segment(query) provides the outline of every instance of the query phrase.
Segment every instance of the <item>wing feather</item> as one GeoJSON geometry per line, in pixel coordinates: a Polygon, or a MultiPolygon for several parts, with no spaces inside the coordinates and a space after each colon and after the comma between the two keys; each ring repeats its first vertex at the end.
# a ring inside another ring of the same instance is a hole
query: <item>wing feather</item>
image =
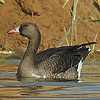
{"type": "MultiPolygon", "coordinates": [[[[49,57],[49,58],[38,65],[40,68],[44,68],[44,70],[49,71],[54,74],[57,73],[65,72],[66,71],[70,68],[72,67],[76,67],[79,63],[82,58],[81,55],[80,55],[76,53],[63,52],[59,52],[55,54],[49,57]]],[[[76,69],[77,71],[77,68],[76,69]]]]}

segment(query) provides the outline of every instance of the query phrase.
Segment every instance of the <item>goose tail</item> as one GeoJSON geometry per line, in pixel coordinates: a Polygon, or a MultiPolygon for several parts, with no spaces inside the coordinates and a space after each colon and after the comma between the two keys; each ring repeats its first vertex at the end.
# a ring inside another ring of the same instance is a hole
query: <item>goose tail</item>
{"type": "Polygon", "coordinates": [[[90,43],[85,43],[77,46],[80,47],[85,46],[93,44],[98,44],[95,42],[88,42],[90,43]]]}

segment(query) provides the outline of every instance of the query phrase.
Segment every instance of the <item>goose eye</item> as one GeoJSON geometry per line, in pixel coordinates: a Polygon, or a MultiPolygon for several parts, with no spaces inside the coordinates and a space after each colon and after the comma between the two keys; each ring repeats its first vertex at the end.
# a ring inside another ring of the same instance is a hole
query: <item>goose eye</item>
{"type": "Polygon", "coordinates": [[[26,24],[25,27],[29,26],[30,25],[26,24]]]}

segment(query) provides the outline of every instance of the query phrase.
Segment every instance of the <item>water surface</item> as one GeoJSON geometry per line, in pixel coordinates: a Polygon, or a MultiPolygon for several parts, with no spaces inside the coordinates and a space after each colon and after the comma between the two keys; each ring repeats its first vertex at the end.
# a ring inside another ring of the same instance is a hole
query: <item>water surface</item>
{"type": "MultiPolygon", "coordinates": [[[[6,100],[33,100],[31,99],[40,100],[99,100],[100,94],[100,67],[99,63],[97,64],[85,63],[83,67],[81,81],[77,82],[78,81],[65,81],[53,80],[51,81],[35,80],[31,78],[27,79],[24,79],[24,82],[21,82],[17,80],[16,75],[17,70],[20,59],[3,59],[3,57],[0,61],[0,98],[1,100],[5,99],[6,100]]],[[[6,58],[10,56],[5,56],[2,56],[6,58]]]]}

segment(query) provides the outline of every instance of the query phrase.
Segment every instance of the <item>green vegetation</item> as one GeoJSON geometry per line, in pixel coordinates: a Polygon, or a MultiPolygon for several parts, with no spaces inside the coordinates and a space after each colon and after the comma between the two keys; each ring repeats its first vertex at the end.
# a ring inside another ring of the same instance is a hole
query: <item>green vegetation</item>
{"type": "Polygon", "coordinates": [[[5,3],[4,0],[0,0],[0,3],[3,4],[5,3]]]}
{"type": "MultiPolygon", "coordinates": [[[[57,45],[56,47],[60,47],[68,36],[69,34],[70,32],[71,34],[71,41],[70,45],[73,45],[73,32],[74,26],[78,20],[77,18],[76,20],[76,11],[78,0],[73,0],[73,11],[71,11],[72,13],[72,25],[71,26],[64,36],[57,45]]],[[[77,32],[75,30],[75,35],[76,45],[77,43],[77,32]]],[[[65,7],[69,0],[66,0],[63,6],[63,9],[65,7]]]]}

